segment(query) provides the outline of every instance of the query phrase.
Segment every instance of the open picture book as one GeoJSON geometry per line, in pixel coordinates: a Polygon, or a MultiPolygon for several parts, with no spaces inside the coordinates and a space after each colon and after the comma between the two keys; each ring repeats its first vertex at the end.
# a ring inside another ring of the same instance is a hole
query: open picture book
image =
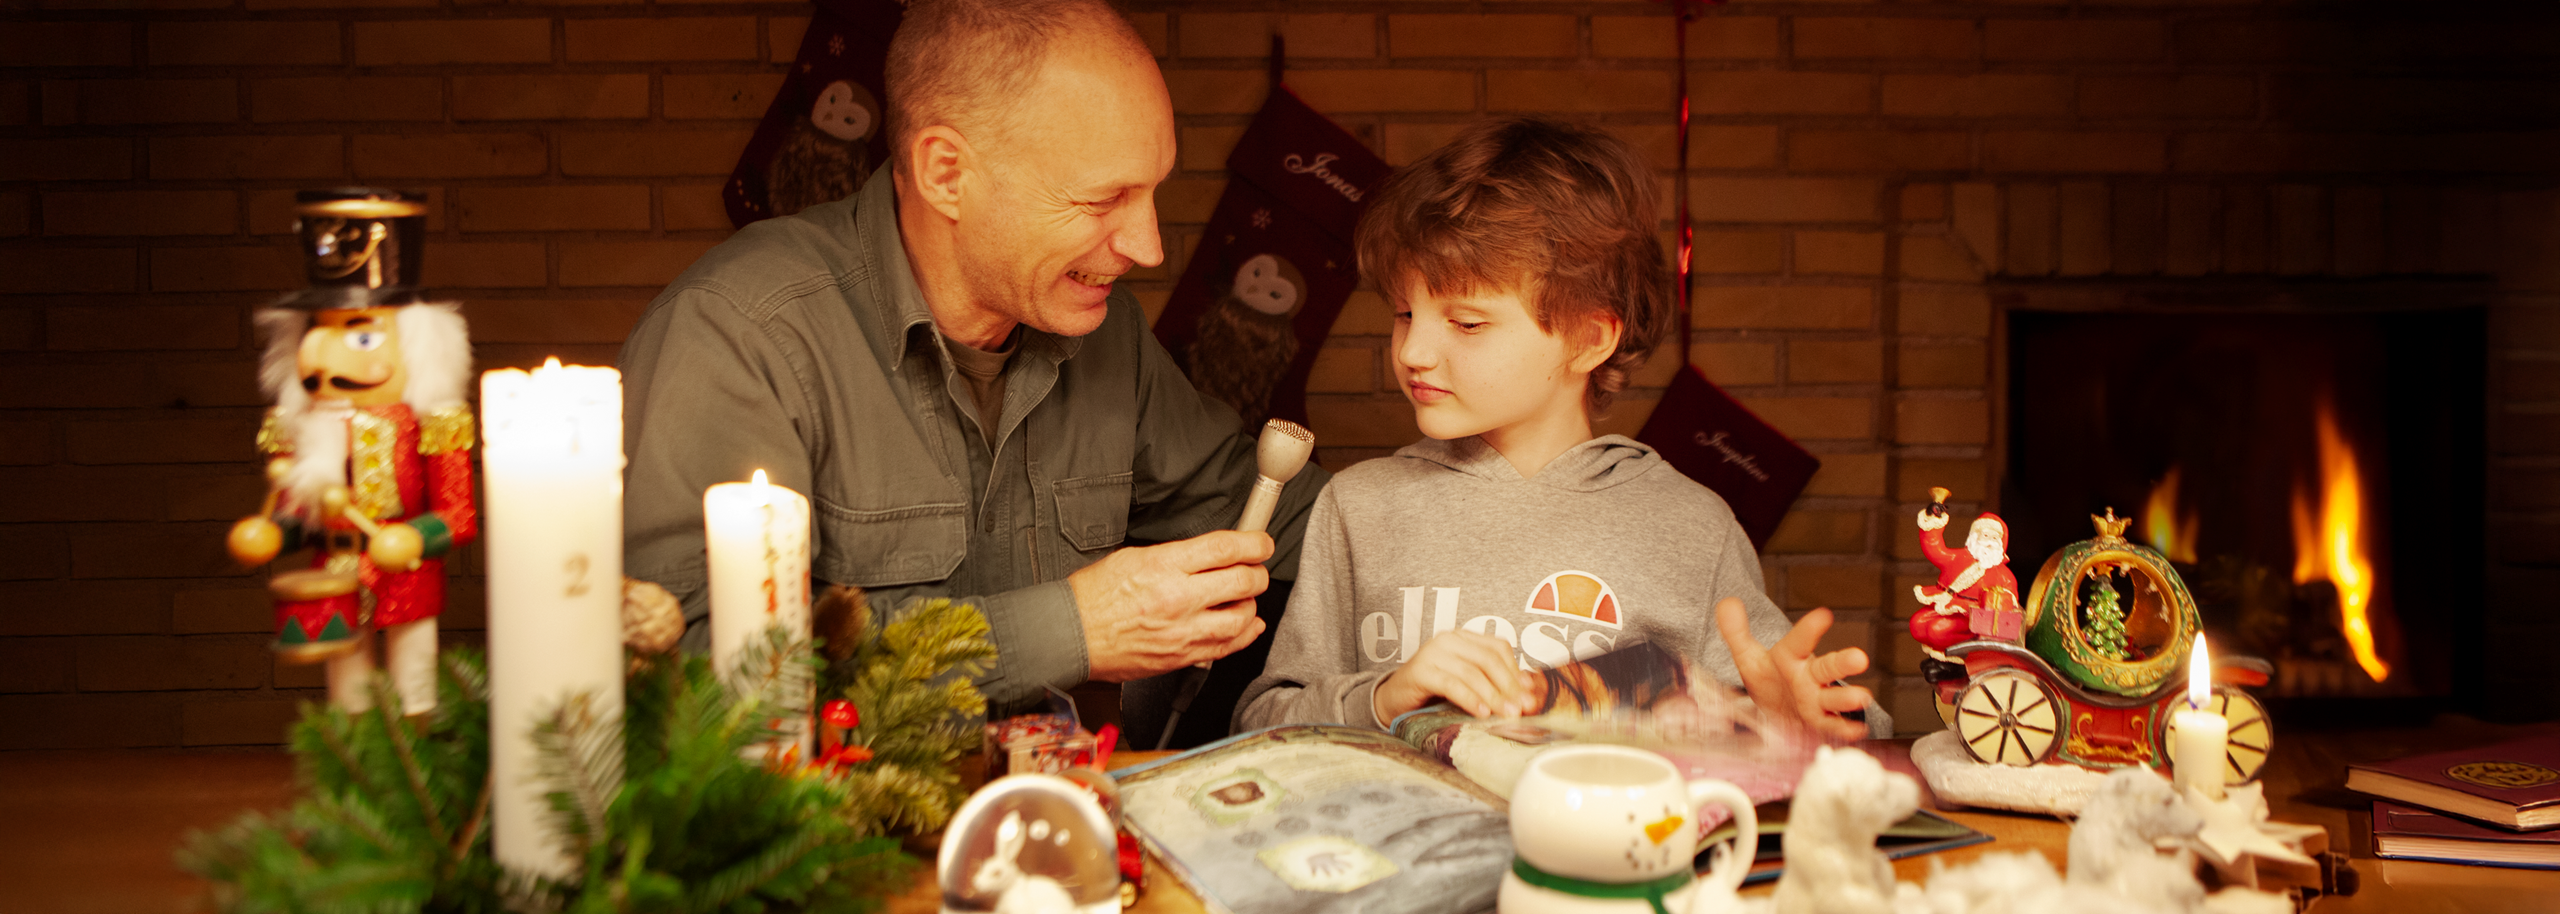
{"type": "MultiPolygon", "coordinates": [[[[1492,910],[1502,874],[1512,865],[1508,795],[1533,756],[1551,746],[1574,741],[1634,745],[1664,755],[1689,777],[1731,781],[1765,810],[1788,797],[1811,757],[1813,746],[1765,735],[1749,703],[1665,650],[1639,644],[1543,673],[1541,713],[1519,719],[1478,719],[1439,705],[1399,717],[1390,733],[1343,726],[1295,724],[1248,733],[1116,773],[1124,819],[1150,851],[1212,911],[1224,914],[1298,914],[1349,909],[1386,914],[1446,914],[1492,910]]],[[[1988,836],[1924,812],[1887,833],[1884,849],[1897,856],[1988,840],[1988,836]]],[[[1777,831],[1764,823],[1760,845],[1764,857],[1778,853],[1777,831]]],[[[1726,815],[1710,805],[1701,826],[1714,828],[1726,815]]],[[[1773,866],[1754,866],[1753,881],[1775,878],[1773,866]]]]}

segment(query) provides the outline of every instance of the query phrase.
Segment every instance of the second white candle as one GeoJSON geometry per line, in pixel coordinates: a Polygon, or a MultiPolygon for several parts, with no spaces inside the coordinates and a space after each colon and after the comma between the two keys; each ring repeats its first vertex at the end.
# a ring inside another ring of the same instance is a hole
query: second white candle
{"type": "MultiPolygon", "coordinates": [[[[757,470],[752,482],[717,484],[707,490],[704,497],[712,653],[715,667],[724,676],[735,675],[738,658],[750,644],[764,644],[768,628],[779,623],[800,640],[810,638],[810,563],[811,513],[808,498],[786,487],[769,483],[763,470],[757,470]]],[[[784,727],[795,736],[796,759],[812,758],[814,731],[804,714],[784,727]]]]}

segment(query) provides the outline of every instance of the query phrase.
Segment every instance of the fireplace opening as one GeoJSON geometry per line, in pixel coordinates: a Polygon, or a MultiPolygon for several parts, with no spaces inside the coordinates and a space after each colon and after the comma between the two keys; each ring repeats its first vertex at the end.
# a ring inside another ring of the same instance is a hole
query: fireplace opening
{"type": "Polygon", "coordinates": [[[2133,521],[2126,534],[2167,554],[2197,600],[2205,629],[2217,650],[2262,657],[2277,667],[2261,697],[2302,708],[2479,706],[2485,589],[2485,309],[2477,307],[2318,309],[2287,302],[2266,307],[2037,310],[2029,294],[2007,311],[2007,451],[2001,505],[2012,530],[2012,564],[2023,579],[2053,550],[2091,535],[2090,515],[2111,509],[2133,521]]]}

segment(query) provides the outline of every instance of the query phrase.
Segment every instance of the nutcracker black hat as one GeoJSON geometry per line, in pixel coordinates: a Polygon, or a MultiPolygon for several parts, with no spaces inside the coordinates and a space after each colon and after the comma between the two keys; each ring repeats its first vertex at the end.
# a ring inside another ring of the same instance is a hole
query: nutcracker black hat
{"type": "Polygon", "coordinates": [[[401,305],[424,301],[420,286],[427,207],[421,194],[386,189],[353,187],[297,192],[297,230],[309,287],[279,303],[286,307],[308,310],[401,305]]]}

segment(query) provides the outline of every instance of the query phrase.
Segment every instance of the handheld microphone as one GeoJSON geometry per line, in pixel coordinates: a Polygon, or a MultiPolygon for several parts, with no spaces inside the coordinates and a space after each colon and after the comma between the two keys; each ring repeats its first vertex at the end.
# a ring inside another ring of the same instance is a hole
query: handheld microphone
{"type": "MultiPolygon", "coordinates": [[[[1267,421],[1257,443],[1258,475],[1236,529],[1245,532],[1265,532],[1285,485],[1303,470],[1312,455],[1314,437],[1308,429],[1289,420],[1273,419],[1267,421]]],[[[1213,662],[1203,661],[1187,672],[1172,705],[1156,748],[1162,750],[1169,746],[1175,728],[1205,683],[1213,662]]]]}
{"type": "Polygon", "coordinates": [[[1310,431],[1297,423],[1273,418],[1267,422],[1257,444],[1258,476],[1236,529],[1245,532],[1264,532],[1286,483],[1300,473],[1311,457],[1314,438],[1310,431]]]}

